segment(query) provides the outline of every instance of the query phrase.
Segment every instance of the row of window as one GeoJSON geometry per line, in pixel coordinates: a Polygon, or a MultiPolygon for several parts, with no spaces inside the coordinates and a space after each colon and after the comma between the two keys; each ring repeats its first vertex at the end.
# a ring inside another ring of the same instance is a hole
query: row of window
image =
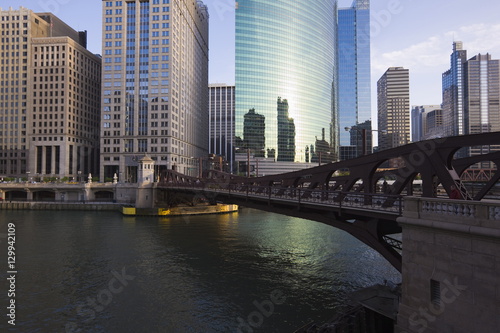
{"type": "MultiPolygon", "coordinates": [[[[123,6],[123,1],[115,1],[115,7],[119,7],[123,6]]],[[[105,6],[108,7],[113,7],[113,1],[106,1],[105,6]]],[[[152,4],[154,5],[156,4],[160,4],[160,0],[152,0],[152,4]]],[[[169,4],[170,2],[170,0],[161,0],[163,4],[169,4]]],[[[17,16],[18,18],[19,20],[19,16],[17,16]]],[[[134,5],[135,7],[135,4],[131,4],[134,5]]]]}
{"type": "MultiPolygon", "coordinates": [[[[8,44],[2,44],[1,50],[7,50],[11,49],[12,50],[18,50],[20,49],[19,44],[12,45],[8,44]]],[[[28,45],[27,44],[23,44],[23,49],[27,49],[28,47],[28,45]]],[[[10,54],[8,52],[4,54],[7,56],[10,54]]],[[[26,56],[27,56],[27,54],[23,55],[26,56]]]]}
{"type": "MultiPolygon", "coordinates": [[[[1,42],[4,43],[10,43],[8,42],[14,43],[18,43],[20,42],[20,38],[18,37],[7,38],[3,37],[5,38],[1,38],[1,42]]],[[[25,44],[28,40],[28,37],[23,37],[23,41],[25,44]]]]}
{"type": "MultiPolygon", "coordinates": [[[[9,29],[10,27],[14,29],[19,29],[20,27],[20,23],[14,23],[10,24],[8,23],[6,24],[2,23],[1,25],[2,29],[9,29]]],[[[28,23],[26,22],[23,23],[23,28],[28,28],[28,23]]]]}
{"type": "MultiPolygon", "coordinates": [[[[9,16],[3,16],[1,17],[1,21],[7,21],[11,20],[14,21],[18,21],[20,20],[20,16],[18,15],[16,16],[12,16],[12,18],[9,16]]],[[[23,20],[28,20],[28,16],[27,15],[23,15],[23,20]]]]}
{"type": "MultiPolygon", "coordinates": [[[[17,36],[21,35],[21,34],[20,30],[15,30],[10,32],[12,33],[8,33],[11,31],[7,30],[2,30],[2,36],[7,36],[11,35],[13,36],[17,35],[17,36]]],[[[22,35],[26,35],[28,34],[28,30],[23,30],[22,33],[22,35]]]]}
{"type": "MultiPolygon", "coordinates": [[[[10,70],[10,71],[17,72],[19,71],[19,66],[10,66],[12,67],[7,66],[5,66],[0,67],[0,72],[6,72],[10,70]]],[[[22,70],[25,71],[27,71],[27,66],[22,66],[22,70]]]]}

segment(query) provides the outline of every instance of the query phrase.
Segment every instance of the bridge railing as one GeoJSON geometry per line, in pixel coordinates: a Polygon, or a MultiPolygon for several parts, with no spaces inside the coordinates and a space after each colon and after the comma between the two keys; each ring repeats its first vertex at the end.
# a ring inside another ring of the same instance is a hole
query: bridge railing
{"type": "Polygon", "coordinates": [[[187,188],[203,190],[209,192],[222,193],[244,197],[266,198],[270,200],[293,201],[299,204],[304,203],[350,208],[361,209],[375,211],[391,212],[401,215],[403,208],[403,198],[399,195],[375,194],[359,192],[351,192],[333,191],[318,189],[299,188],[268,186],[262,186],[241,184],[215,183],[204,184],[200,183],[170,183],[164,187],[177,188],[187,188]]]}

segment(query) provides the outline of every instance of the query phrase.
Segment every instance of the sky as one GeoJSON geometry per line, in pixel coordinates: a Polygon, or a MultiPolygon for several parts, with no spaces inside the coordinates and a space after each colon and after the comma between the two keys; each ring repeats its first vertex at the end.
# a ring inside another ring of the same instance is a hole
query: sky
{"type": "MultiPolygon", "coordinates": [[[[410,70],[410,105],[440,104],[442,100],[441,93],[441,74],[449,69],[453,41],[462,41],[469,58],[480,53],[490,53],[493,59],[500,59],[500,0],[440,0],[371,0],[371,42],[372,120],[376,120],[376,82],[389,67],[401,66],[410,70]]],[[[210,12],[210,68],[209,79],[210,83],[219,83],[234,84],[234,0],[204,0],[210,12]]],[[[75,29],[88,31],[88,49],[95,53],[101,53],[101,0],[2,0],[0,5],[3,9],[25,7],[37,12],[51,11],[75,29]]],[[[352,0],[338,0],[339,7],[350,7],[352,0]]]]}

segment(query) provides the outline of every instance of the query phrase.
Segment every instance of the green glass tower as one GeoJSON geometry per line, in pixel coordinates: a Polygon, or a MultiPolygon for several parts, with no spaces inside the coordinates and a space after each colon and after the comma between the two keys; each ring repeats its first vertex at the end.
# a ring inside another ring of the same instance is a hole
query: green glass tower
{"type": "Polygon", "coordinates": [[[334,159],[337,145],[336,102],[335,94],[336,48],[336,2],[332,0],[321,0],[308,2],[285,0],[270,1],[264,0],[237,0],[236,15],[236,88],[235,143],[238,152],[250,151],[252,155],[276,160],[278,162],[310,162],[309,147],[314,146],[317,138],[325,132],[331,132],[328,139],[329,153],[322,156],[326,163],[329,159],[334,159]],[[265,118],[265,124],[259,124],[259,129],[266,131],[258,137],[265,139],[265,144],[251,144],[244,134],[249,131],[248,110],[265,118]]]}

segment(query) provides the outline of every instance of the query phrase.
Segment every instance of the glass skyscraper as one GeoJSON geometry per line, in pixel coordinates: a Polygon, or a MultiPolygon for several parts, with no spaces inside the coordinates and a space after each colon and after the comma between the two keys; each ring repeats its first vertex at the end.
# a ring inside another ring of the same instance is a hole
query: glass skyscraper
{"type": "Polygon", "coordinates": [[[464,135],[464,107],[463,103],[464,93],[464,88],[463,67],[467,57],[467,51],[463,49],[463,42],[453,42],[453,51],[450,57],[450,61],[451,65],[449,70],[443,73],[442,78],[442,86],[443,102],[442,107],[444,127],[445,131],[444,136],[464,135]]]}
{"type": "MultiPolygon", "coordinates": [[[[370,70],[370,5],[369,0],[354,0],[351,7],[347,8],[339,8],[338,13],[338,71],[339,111],[340,145],[353,145],[358,147],[358,156],[361,152],[362,142],[360,142],[362,137],[361,133],[350,133],[344,130],[347,127],[352,128],[371,119],[371,93],[370,70]]],[[[366,135],[371,137],[371,128],[366,130],[366,135]]]]}
{"type": "Polygon", "coordinates": [[[247,153],[249,149],[252,156],[270,159],[280,162],[311,162],[318,150],[324,150],[324,145],[317,145],[324,132],[330,132],[327,150],[322,156],[324,163],[335,157],[337,143],[335,139],[337,124],[335,124],[336,103],[334,98],[336,49],[336,2],[332,0],[321,0],[308,2],[287,0],[270,1],[264,0],[237,0],[236,15],[236,100],[235,137],[236,153],[247,153]]]}

